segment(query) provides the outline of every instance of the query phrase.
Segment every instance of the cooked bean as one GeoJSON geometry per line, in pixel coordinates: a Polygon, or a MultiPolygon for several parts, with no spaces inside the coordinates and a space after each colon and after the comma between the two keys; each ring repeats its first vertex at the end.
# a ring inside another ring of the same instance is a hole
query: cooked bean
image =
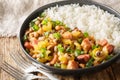
{"type": "Polygon", "coordinates": [[[56,30],[60,30],[61,28],[61,26],[56,26],[55,28],[56,30]]]}
{"type": "Polygon", "coordinates": [[[81,68],[85,68],[85,64],[81,63],[79,65],[81,68]]]}
{"type": "Polygon", "coordinates": [[[43,31],[41,27],[37,32],[41,35],[43,34],[43,31]]]}
{"type": "Polygon", "coordinates": [[[33,33],[34,37],[38,38],[39,36],[38,32],[35,32],[33,33]]]}
{"type": "Polygon", "coordinates": [[[38,20],[34,22],[36,23],[34,24],[39,25],[40,23],[40,21],[38,20]]]}

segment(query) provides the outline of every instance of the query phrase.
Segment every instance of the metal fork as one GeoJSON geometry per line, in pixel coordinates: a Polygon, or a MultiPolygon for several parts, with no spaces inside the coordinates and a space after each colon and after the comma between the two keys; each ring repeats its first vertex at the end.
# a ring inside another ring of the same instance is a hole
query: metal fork
{"type": "Polygon", "coordinates": [[[0,65],[1,68],[9,74],[18,80],[27,80],[38,79],[47,80],[48,78],[40,76],[37,76],[32,74],[28,74],[24,73],[25,72],[15,68],[6,62],[4,60],[0,65]]]}
{"type": "Polygon", "coordinates": [[[21,68],[23,70],[27,73],[35,72],[39,72],[43,74],[49,78],[51,80],[60,80],[58,78],[49,73],[44,69],[40,66],[34,63],[33,65],[33,63],[29,63],[18,51],[15,51],[10,54],[10,55],[13,59],[21,68]]]}

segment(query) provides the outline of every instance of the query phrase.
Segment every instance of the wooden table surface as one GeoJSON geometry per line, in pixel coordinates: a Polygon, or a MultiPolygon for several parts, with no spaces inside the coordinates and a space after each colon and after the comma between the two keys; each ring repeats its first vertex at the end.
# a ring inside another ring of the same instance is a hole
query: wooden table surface
{"type": "MultiPolygon", "coordinates": [[[[67,77],[59,76],[57,77],[61,79],[59,80],[120,80],[120,63],[116,63],[115,61],[115,63],[111,65],[111,66],[106,69],[96,73],[82,76],[80,77],[75,77],[69,76],[67,77]]],[[[11,53],[13,49],[14,50],[19,50],[21,53],[22,51],[20,48],[19,42],[17,38],[18,37],[5,38],[7,37],[1,37],[0,40],[0,55],[3,55],[4,60],[6,61],[17,68],[18,68],[18,67],[12,59],[10,58],[9,53],[11,53]]],[[[110,6],[120,12],[120,0],[93,0],[95,1],[106,4],[109,6],[110,6]]],[[[2,70],[0,68],[0,80],[16,80],[8,74],[2,70]]]]}

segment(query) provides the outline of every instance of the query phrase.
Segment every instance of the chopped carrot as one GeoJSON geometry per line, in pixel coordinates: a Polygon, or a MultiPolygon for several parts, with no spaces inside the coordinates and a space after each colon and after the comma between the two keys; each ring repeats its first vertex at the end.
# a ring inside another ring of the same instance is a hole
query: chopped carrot
{"type": "Polygon", "coordinates": [[[26,41],[24,44],[24,46],[28,49],[30,49],[34,47],[30,44],[31,43],[26,41]]]}

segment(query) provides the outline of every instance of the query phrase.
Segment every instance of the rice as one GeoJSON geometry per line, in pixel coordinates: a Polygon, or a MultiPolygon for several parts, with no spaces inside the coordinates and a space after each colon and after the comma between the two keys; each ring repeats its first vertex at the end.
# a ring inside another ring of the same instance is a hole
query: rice
{"type": "Polygon", "coordinates": [[[49,8],[43,12],[48,16],[46,17],[48,17],[52,19],[53,20],[59,20],[63,22],[69,27],[72,29],[75,27],[77,27],[84,32],[88,32],[89,34],[94,36],[96,38],[94,39],[100,40],[104,39],[108,40],[108,42],[114,45],[115,45],[115,50],[117,50],[117,52],[120,48],[120,19],[116,17],[114,16],[116,15],[111,14],[106,11],[103,10],[98,7],[97,7],[94,5],[85,5],[81,6],[78,4],[72,4],[68,5],[60,6],[59,7],[57,6],[49,8]]]}

